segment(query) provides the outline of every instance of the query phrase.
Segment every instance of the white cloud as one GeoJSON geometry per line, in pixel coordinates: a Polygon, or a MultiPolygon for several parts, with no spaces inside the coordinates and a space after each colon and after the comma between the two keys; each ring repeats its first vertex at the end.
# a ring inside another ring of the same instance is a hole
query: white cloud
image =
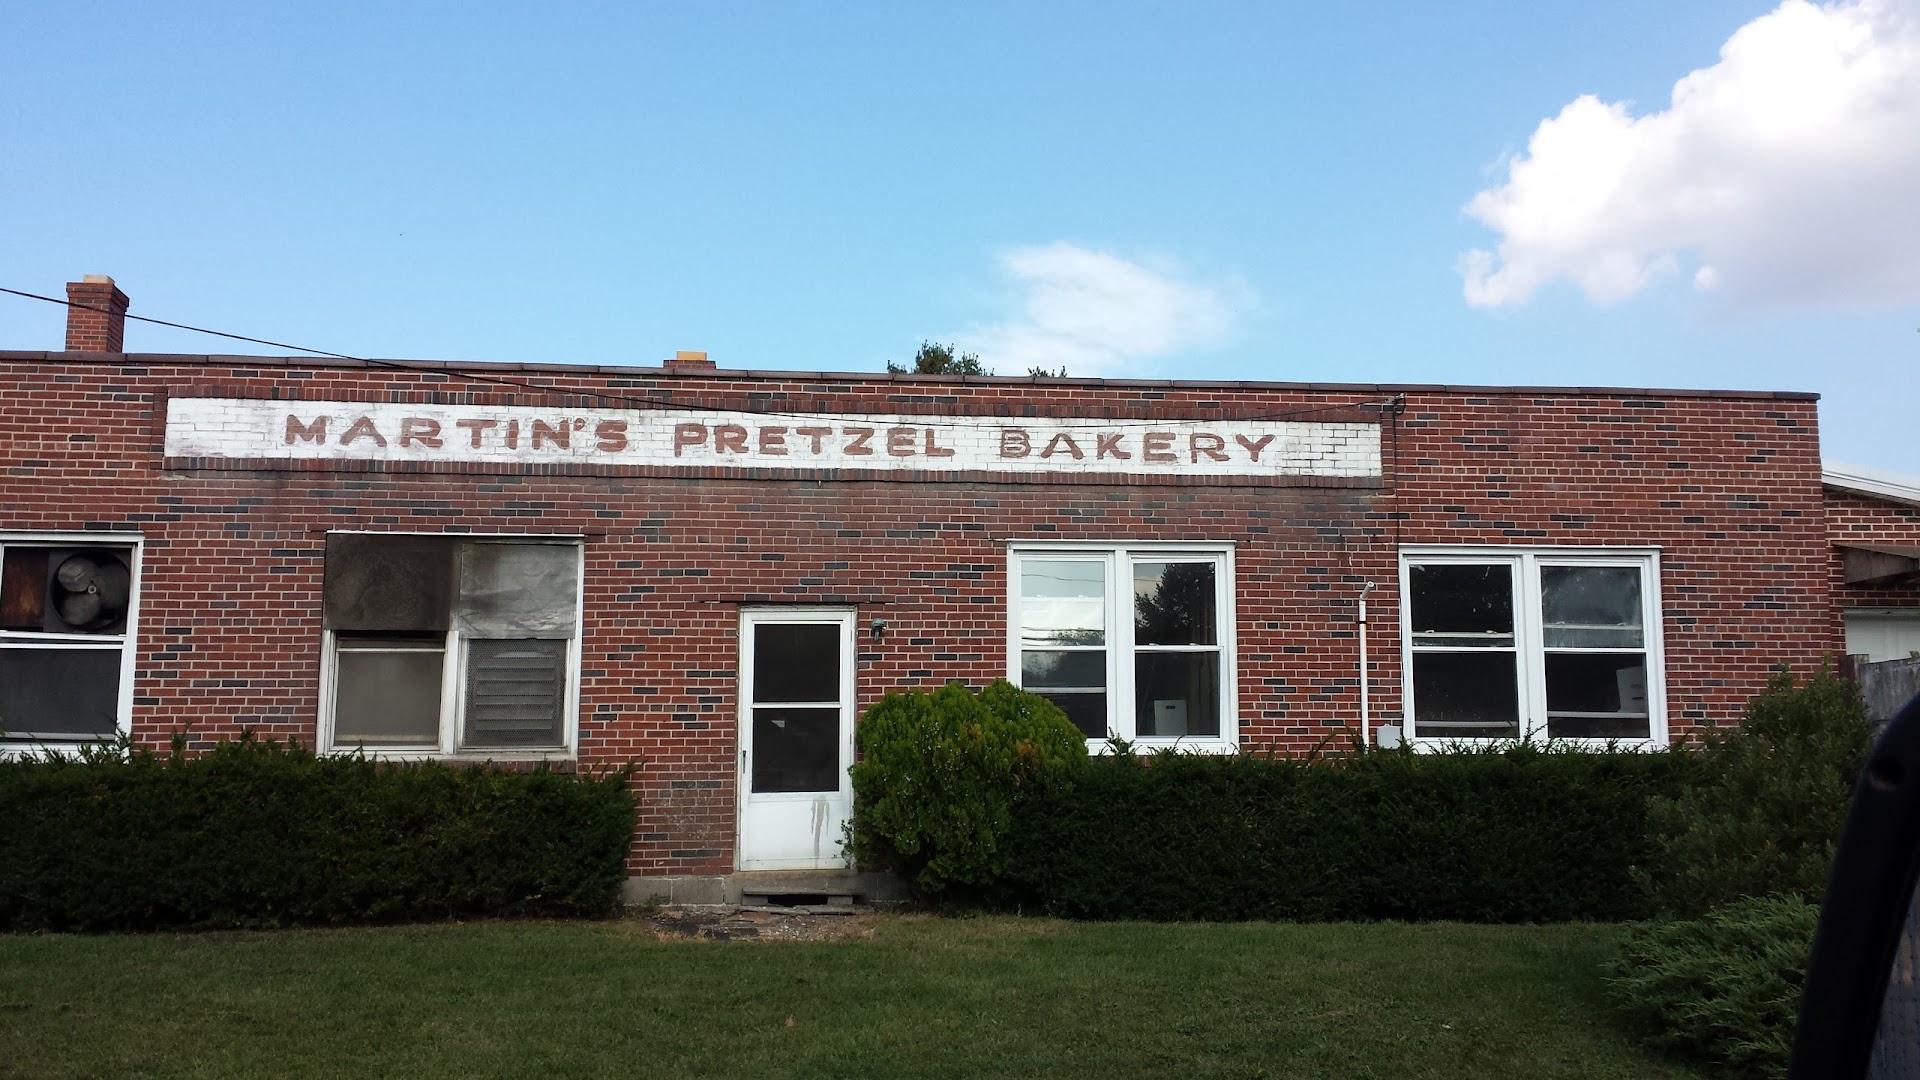
{"type": "Polygon", "coordinates": [[[1112,375],[1132,372],[1148,361],[1221,343],[1230,335],[1245,305],[1246,287],[1231,283],[1216,285],[1189,280],[1170,270],[1156,270],[1120,257],[1062,242],[1015,249],[1003,254],[1000,267],[1017,292],[1018,315],[959,337],[962,348],[979,353],[986,364],[1000,374],[1021,374],[1034,366],[1057,369],[1063,366],[1073,375],[1112,375]]]}
{"type": "Polygon", "coordinates": [[[1506,183],[1478,193],[1464,211],[1500,235],[1496,251],[1470,250],[1459,261],[1468,303],[1486,308],[1521,303],[1552,278],[1569,277],[1596,303],[1618,302],[1686,264],[1696,288],[1744,305],[1777,308],[1898,306],[1920,304],[1920,0],[1873,0],[1821,6],[1790,0],[1742,27],[1722,46],[1719,64],[1692,72],[1675,85],[1669,109],[1635,118],[1627,105],[1582,95],[1536,129],[1525,153],[1508,160],[1506,183]]]}

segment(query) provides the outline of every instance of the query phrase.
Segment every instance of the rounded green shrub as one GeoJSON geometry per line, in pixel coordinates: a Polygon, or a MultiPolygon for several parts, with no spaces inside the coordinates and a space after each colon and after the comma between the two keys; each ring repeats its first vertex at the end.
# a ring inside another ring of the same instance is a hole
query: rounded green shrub
{"type": "Polygon", "coordinates": [[[860,757],[851,771],[856,803],[850,838],[855,856],[864,868],[894,872],[930,895],[957,886],[991,886],[1004,874],[1006,841],[1017,803],[1065,786],[1087,758],[1085,738],[1053,703],[999,680],[976,695],[955,682],[936,690],[889,693],[865,712],[856,734],[860,757]]]}
{"type": "Polygon", "coordinates": [[[1794,895],[1735,900],[1696,919],[1667,919],[1639,925],[1608,970],[1607,995],[1629,1026],[1650,1046],[1690,1060],[1715,1074],[1738,1077],[1783,1077],[1786,1072],[1806,966],[1818,917],[1818,906],[1794,895]]]}

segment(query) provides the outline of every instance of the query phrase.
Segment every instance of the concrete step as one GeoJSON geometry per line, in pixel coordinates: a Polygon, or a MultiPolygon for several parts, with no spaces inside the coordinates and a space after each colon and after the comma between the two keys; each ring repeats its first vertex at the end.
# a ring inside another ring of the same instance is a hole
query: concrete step
{"type": "Polygon", "coordinates": [[[759,908],[786,908],[803,907],[844,910],[863,905],[901,903],[910,897],[904,883],[890,876],[839,869],[834,870],[748,871],[713,877],[629,878],[623,894],[629,904],[703,905],[729,904],[759,908]]]}
{"type": "Polygon", "coordinates": [[[731,881],[740,891],[740,904],[745,907],[771,908],[824,907],[850,908],[857,902],[864,899],[859,876],[848,870],[829,871],[759,871],[735,873],[731,881]]]}
{"type": "Polygon", "coordinates": [[[780,911],[808,914],[832,914],[851,913],[856,910],[857,899],[854,895],[812,894],[765,894],[743,893],[740,905],[742,910],[773,912],[780,911]]]}

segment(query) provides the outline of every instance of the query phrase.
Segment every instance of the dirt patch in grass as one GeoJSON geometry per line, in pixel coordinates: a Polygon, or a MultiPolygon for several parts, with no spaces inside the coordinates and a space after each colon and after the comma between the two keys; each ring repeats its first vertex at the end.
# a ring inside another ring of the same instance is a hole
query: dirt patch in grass
{"type": "Polygon", "coordinates": [[[664,940],[744,941],[777,941],[806,942],[866,939],[873,936],[874,911],[859,909],[845,912],[783,911],[720,907],[660,909],[639,919],[651,935],[664,940]]]}

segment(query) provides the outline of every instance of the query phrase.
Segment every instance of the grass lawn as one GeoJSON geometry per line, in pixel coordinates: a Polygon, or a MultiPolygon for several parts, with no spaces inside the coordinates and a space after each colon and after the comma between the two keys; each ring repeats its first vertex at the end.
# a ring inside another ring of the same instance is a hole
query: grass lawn
{"type": "Polygon", "coordinates": [[[924,1077],[1249,1078],[1680,1077],[1692,1075],[1652,1060],[1605,1023],[1596,968],[1624,931],[1610,926],[1080,924],[1005,918],[958,920],[881,916],[868,939],[814,942],[656,940],[644,921],[487,923],[271,933],[100,937],[0,935],[0,1077],[924,1077]]]}

